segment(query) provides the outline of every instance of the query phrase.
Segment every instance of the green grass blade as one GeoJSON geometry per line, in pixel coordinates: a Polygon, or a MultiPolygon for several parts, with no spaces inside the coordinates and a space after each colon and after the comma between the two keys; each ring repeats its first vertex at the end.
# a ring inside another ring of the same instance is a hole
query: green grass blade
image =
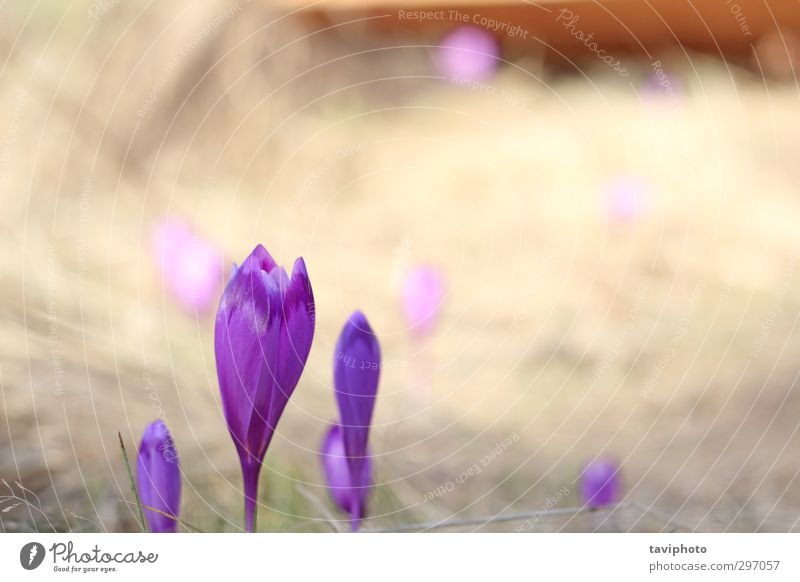
{"type": "Polygon", "coordinates": [[[120,432],[118,432],[119,443],[130,484],[132,490],[135,498],[140,520],[140,525],[143,532],[147,531],[146,525],[141,502],[135,483],[130,466],[125,446],[120,432]]]}

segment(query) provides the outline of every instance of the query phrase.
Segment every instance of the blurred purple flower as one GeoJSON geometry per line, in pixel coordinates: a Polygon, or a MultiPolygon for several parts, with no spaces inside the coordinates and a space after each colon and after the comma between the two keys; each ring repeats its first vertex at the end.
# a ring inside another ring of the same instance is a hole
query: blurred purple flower
{"type": "Polygon", "coordinates": [[[678,105],[682,102],[685,92],[683,83],[680,77],[659,67],[647,77],[642,87],[642,94],[651,101],[660,101],[665,100],[670,103],[678,105]]]}
{"type": "Polygon", "coordinates": [[[613,178],[605,187],[608,218],[613,222],[619,224],[629,224],[642,217],[648,212],[649,208],[652,189],[649,183],[640,176],[624,175],[613,178]]]}
{"type": "Polygon", "coordinates": [[[592,508],[595,508],[613,504],[619,501],[621,487],[620,482],[620,470],[617,463],[610,459],[599,459],[590,463],[582,472],[580,485],[582,502],[592,508]]]}
{"type": "Polygon", "coordinates": [[[222,297],[216,319],[215,334],[215,353],[224,415],[239,457],[243,474],[245,498],[245,526],[248,531],[254,531],[259,476],[265,454],[282,413],[304,369],[313,339],[315,323],[314,297],[303,259],[295,260],[291,277],[272,258],[263,246],[258,245],[239,267],[235,268],[222,297]]]}
{"type": "Polygon", "coordinates": [[[484,29],[471,26],[462,26],[450,33],[441,41],[436,57],[436,63],[441,74],[452,81],[483,81],[492,76],[498,66],[500,55],[500,45],[493,35],[484,29]]]}
{"type": "Polygon", "coordinates": [[[407,274],[402,284],[402,300],[404,312],[409,326],[413,334],[420,336],[424,336],[430,333],[436,325],[440,308],[445,294],[445,282],[444,277],[440,270],[434,267],[426,265],[419,265],[407,274]]]}
{"type": "MultiPolygon", "coordinates": [[[[176,518],[179,516],[181,492],[181,477],[178,456],[171,434],[163,421],[157,419],[145,429],[140,445],[137,464],[137,485],[142,505],[157,509],[176,518]]],[[[177,520],[152,510],[143,509],[150,531],[157,533],[170,533],[175,532],[178,524],[177,520]]]]}
{"type": "Polygon", "coordinates": [[[334,388],[340,416],[340,424],[332,426],[325,436],[321,449],[321,460],[329,491],[335,503],[345,512],[350,513],[352,530],[356,532],[366,512],[366,503],[372,483],[371,459],[368,444],[370,426],[377,393],[381,364],[380,348],[376,337],[363,313],[357,311],[350,316],[341,333],[337,343],[334,364],[334,388]]]}
{"type": "Polygon", "coordinates": [[[165,285],[169,292],[189,311],[208,312],[216,299],[223,279],[223,252],[210,242],[195,234],[187,223],[177,219],[167,219],[157,226],[153,236],[157,263],[164,279],[165,285]]]}

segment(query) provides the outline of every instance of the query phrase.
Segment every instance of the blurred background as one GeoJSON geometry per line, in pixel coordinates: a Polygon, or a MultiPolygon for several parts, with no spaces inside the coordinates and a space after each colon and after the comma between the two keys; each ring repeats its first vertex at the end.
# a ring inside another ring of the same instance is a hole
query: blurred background
{"type": "Polygon", "coordinates": [[[241,530],[241,472],[220,409],[212,339],[214,314],[229,268],[262,242],[284,266],[304,256],[316,296],[317,330],[308,365],[267,454],[261,485],[260,529],[273,531],[332,531],[347,523],[328,498],[316,453],[325,429],[337,416],[332,389],[332,354],[341,326],[354,309],[364,310],[381,340],[384,362],[371,442],[377,481],[364,529],[427,529],[447,521],[450,531],[793,531],[800,521],[799,266],[800,253],[800,106],[797,79],[800,12],[791,0],[458,2],[365,0],[197,2],[9,0],[0,5],[0,322],[0,521],[3,531],[136,531],[137,525],[117,432],[133,455],[145,425],[162,417],[175,436],[184,476],[183,518],[206,532],[241,530]],[[619,466],[618,504],[586,513],[580,491],[583,468],[602,459],[619,466]],[[528,517],[498,522],[493,518],[517,513],[528,517]]]}

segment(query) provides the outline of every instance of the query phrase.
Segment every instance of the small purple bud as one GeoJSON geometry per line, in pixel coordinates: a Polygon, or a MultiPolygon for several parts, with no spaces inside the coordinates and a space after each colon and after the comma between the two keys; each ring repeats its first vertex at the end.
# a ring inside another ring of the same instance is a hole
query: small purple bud
{"type": "Polygon", "coordinates": [[[471,26],[462,26],[447,35],[441,42],[436,57],[436,63],[441,75],[452,81],[482,81],[491,78],[498,66],[500,55],[500,47],[495,37],[486,30],[471,26]]]}
{"type": "Polygon", "coordinates": [[[445,293],[445,280],[441,271],[430,265],[421,265],[416,267],[406,275],[401,288],[403,310],[408,324],[413,334],[420,337],[428,335],[435,328],[445,293]]]}
{"type": "Polygon", "coordinates": [[[614,504],[619,501],[621,487],[620,482],[621,478],[619,466],[614,460],[606,458],[596,460],[590,463],[583,471],[580,478],[580,490],[583,503],[592,508],[596,508],[614,504]]]}
{"type": "MultiPolygon", "coordinates": [[[[137,485],[142,505],[146,507],[151,507],[176,518],[179,516],[181,492],[181,478],[178,455],[171,434],[162,420],[156,420],[145,429],[140,445],[137,466],[137,485]]],[[[170,533],[175,532],[178,524],[177,520],[152,510],[143,509],[150,531],[157,533],[170,533]]]]}

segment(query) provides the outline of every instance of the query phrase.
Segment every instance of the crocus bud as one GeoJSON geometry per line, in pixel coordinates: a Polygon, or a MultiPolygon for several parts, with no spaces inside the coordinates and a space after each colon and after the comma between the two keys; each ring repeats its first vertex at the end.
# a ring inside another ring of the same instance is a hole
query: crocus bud
{"type": "Polygon", "coordinates": [[[295,260],[291,278],[259,244],[233,273],[221,299],[215,325],[215,352],[223,412],[242,467],[245,497],[245,526],[248,531],[254,531],[258,482],[263,459],[282,413],[299,380],[306,363],[313,337],[315,324],[314,297],[302,257],[295,260]]]}
{"type": "Polygon", "coordinates": [[[223,261],[223,252],[213,244],[192,231],[189,225],[182,220],[170,219],[159,224],[154,233],[155,258],[163,278],[166,290],[188,311],[205,313],[212,307],[222,285],[223,261]]]}
{"type": "Polygon", "coordinates": [[[598,459],[586,466],[581,476],[580,489],[583,503],[592,508],[596,508],[618,503],[620,494],[620,470],[616,462],[610,459],[598,459]]]}
{"type": "Polygon", "coordinates": [[[445,283],[443,274],[437,268],[427,265],[420,265],[411,270],[404,279],[402,286],[402,301],[403,309],[407,322],[412,334],[421,337],[429,334],[435,327],[443,300],[445,291],[445,283]]]}
{"type": "Polygon", "coordinates": [[[140,445],[137,466],[137,485],[142,505],[156,509],[163,513],[144,508],[144,514],[150,530],[155,533],[170,533],[175,532],[178,524],[177,519],[180,510],[181,480],[178,455],[171,435],[163,420],[156,420],[145,429],[140,445]]]}
{"type": "Polygon", "coordinates": [[[450,33],[441,41],[436,58],[436,63],[441,74],[456,83],[483,81],[491,77],[497,68],[500,56],[500,47],[495,37],[489,32],[481,28],[470,26],[462,26],[450,33]]]}
{"type": "Polygon", "coordinates": [[[352,530],[356,532],[366,512],[366,503],[372,483],[370,454],[368,447],[368,439],[378,386],[381,364],[380,348],[376,337],[364,315],[358,310],[349,318],[338,339],[334,361],[334,389],[340,417],[340,423],[332,427],[325,436],[322,447],[322,463],[329,490],[334,501],[342,510],[350,514],[352,530]]]}

